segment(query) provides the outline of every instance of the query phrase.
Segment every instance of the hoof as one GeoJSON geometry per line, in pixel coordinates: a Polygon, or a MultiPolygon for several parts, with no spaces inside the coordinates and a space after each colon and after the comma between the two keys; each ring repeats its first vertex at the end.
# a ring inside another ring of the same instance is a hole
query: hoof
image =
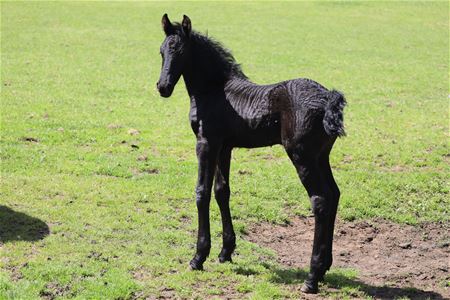
{"type": "Polygon", "coordinates": [[[219,258],[219,262],[222,263],[228,262],[232,262],[232,258],[231,258],[234,248],[234,246],[231,250],[229,249],[222,248],[222,249],[218,257],[219,258]]]}
{"type": "Polygon", "coordinates": [[[303,293],[312,294],[316,294],[318,292],[318,288],[317,284],[315,285],[307,281],[305,281],[305,282],[301,288],[301,290],[303,293]]]}
{"type": "Polygon", "coordinates": [[[230,254],[230,256],[223,256],[219,255],[219,262],[222,263],[228,262],[232,263],[232,259],[230,254]]]}
{"type": "Polygon", "coordinates": [[[194,259],[190,261],[189,265],[191,270],[195,270],[202,271],[203,269],[203,264],[198,262],[198,261],[194,259]]]}

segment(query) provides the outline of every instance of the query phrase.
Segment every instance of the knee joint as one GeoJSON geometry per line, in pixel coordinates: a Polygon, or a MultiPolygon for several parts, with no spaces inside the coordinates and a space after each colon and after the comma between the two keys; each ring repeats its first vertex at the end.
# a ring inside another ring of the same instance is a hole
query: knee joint
{"type": "Polygon", "coordinates": [[[214,191],[216,198],[223,197],[228,197],[230,193],[230,190],[228,184],[224,183],[216,183],[214,187],[214,191]]]}
{"type": "Polygon", "coordinates": [[[311,203],[313,214],[319,216],[323,216],[325,217],[329,215],[330,213],[330,206],[328,202],[325,197],[319,196],[312,196],[311,199],[311,203]]]}
{"type": "Polygon", "coordinates": [[[202,184],[197,186],[195,191],[197,198],[202,198],[208,196],[209,196],[210,190],[209,192],[205,185],[202,184]]]}
{"type": "Polygon", "coordinates": [[[198,141],[196,146],[196,150],[197,156],[199,159],[203,159],[205,158],[207,154],[211,149],[210,144],[209,146],[208,142],[201,140],[203,141],[198,141]]]}
{"type": "Polygon", "coordinates": [[[208,193],[208,191],[203,185],[199,185],[196,189],[196,203],[198,207],[200,207],[204,205],[208,205],[210,196],[208,193]]]}

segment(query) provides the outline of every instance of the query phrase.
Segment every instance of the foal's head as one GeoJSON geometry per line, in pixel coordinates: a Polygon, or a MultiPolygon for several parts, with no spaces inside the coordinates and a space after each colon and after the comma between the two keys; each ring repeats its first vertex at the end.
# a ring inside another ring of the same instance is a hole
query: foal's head
{"type": "Polygon", "coordinates": [[[191,21],[185,14],[180,26],[178,23],[172,25],[166,13],[162,18],[162,26],[166,36],[160,48],[160,52],[162,57],[162,67],[159,81],[157,83],[157,87],[159,92],[162,97],[170,97],[177,82],[182,74],[190,49],[191,21]]]}

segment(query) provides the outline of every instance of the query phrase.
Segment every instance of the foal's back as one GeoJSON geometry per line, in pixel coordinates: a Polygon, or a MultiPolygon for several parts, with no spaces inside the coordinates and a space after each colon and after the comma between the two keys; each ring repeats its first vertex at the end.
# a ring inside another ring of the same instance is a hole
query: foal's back
{"type": "Polygon", "coordinates": [[[229,139],[233,147],[245,147],[250,148],[268,146],[282,143],[284,139],[297,134],[307,134],[313,131],[323,134],[322,121],[328,100],[329,90],[313,80],[301,78],[268,85],[258,85],[241,78],[233,78],[225,86],[226,112],[230,137],[229,139]]]}

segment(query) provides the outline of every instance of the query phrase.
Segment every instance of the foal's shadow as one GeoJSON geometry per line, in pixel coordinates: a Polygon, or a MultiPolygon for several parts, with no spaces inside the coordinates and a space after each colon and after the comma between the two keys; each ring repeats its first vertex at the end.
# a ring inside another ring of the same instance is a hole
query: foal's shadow
{"type": "MultiPolygon", "coordinates": [[[[402,288],[383,286],[372,286],[356,279],[353,279],[341,274],[332,273],[325,276],[325,286],[321,289],[336,289],[353,288],[361,291],[375,299],[396,299],[400,298],[417,299],[445,299],[441,294],[434,292],[421,290],[414,288],[402,288]]],[[[279,267],[267,264],[262,265],[272,273],[270,279],[273,283],[284,284],[301,285],[308,276],[308,272],[302,269],[294,268],[279,268],[279,267]]],[[[236,273],[245,275],[254,273],[249,269],[240,267],[234,270],[236,273]]]]}
{"type": "Polygon", "coordinates": [[[36,241],[42,239],[50,233],[49,228],[46,223],[41,220],[37,218],[32,217],[24,213],[17,212],[5,206],[0,205],[0,242],[4,243],[14,241],[36,241]]]}

